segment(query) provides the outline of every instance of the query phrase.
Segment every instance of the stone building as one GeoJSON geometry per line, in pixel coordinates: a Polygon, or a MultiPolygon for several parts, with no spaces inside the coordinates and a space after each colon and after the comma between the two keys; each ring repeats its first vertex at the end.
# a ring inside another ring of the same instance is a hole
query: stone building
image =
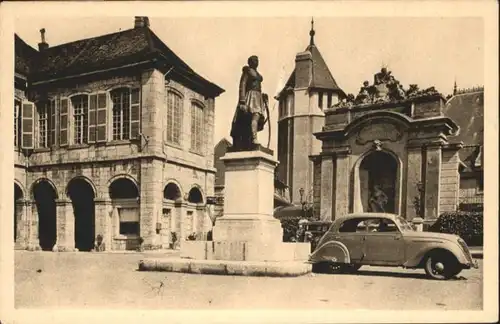
{"type": "Polygon", "coordinates": [[[314,43],[314,30],[312,28],[310,44],[305,51],[296,55],[296,68],[284,88],[276,98],[280,102],[278,133],[279,176],[290,186],[293,202],[297,202],[300,187],[312,191],[314,215],[322,220],[331,220],[348,213],[364,211],[381,211],[398,213],[410,220],[419,213],[430,223],[444,211],[454,211],[467,200],[474,199],[482,203],[483,94],[482,88],[471,91],[455,91],[454,95],[446,99],[433,88],[421,90],[414,84],[405,89],[386,68],[375,74],[373,83],[365,80],[357,96],[347,95],[338,86],[314,43]]]}
{"type": "Polygon", "coordinates": [[[453,94],[448,100],[443,112],[447,116],[454,120],[460,126],[460,131],[455,140],[463,142],[463,146],[459,152],[460,164],[459,168],[460,180],[459,209],[466,210],[482,210],[483,206],[483,175],[484,169],[483,165],[484,127],[484,89],[480,87],[469,89],[457,89],[456,84],[453,94]]]}
{"type": "Polygon", "coordinates": [[[278,125],[278,159],[280,163],[278,167],[278,178],[289,187],[292,203],[300,205],[300,188],[304,189],[307,196],[312,194],[313,178],[313,164],[309,159],[309,155],[318,155],[321,151],[321,142],[314,137],[313,133],[320,131],[324,124],[324,110],[338,102],[346,97],[345,93],[340,89],[325,62],[314,40],[315,32],[313,27],[310,32],[310,42],[304,51],[297,54],[295,60],[295,67],[284,87],[275,98],[279,102],[278,125]]]}
{"type": "Polygon", "coordinates": [[[199,75],[161,41],[150,28],[148,17],[135,17],[134,28],[110,34],[50,47],[45,40],[45,30],[41,29],[42,39],[36,51],[15,34],[15,99],[14,104],[15,198],[15,245],[17,249],[70,250],[90,251],[94,246],[97,236],[102,236],[107,250],[133,249],[142,241],[145,249],[167,248],[172,242],[172,232],[180,241],[195,232],[201,239],[212,226],[206,208],[206,197],[213,195],[215,171],[213,164],[213,143],[215,100],[224,90],[199,75]]]}

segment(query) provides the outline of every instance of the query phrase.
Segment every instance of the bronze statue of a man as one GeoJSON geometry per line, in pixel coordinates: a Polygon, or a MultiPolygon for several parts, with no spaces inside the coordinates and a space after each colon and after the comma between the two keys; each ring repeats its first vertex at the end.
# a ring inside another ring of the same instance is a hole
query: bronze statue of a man
{"type": "Polygon", "coordinates": [[[233,119],[231,130],[231,136],[233,139],[233,146],[235,150],[253,150],[258,143],[257,137],[257,133],[262,130],[266,121],[264,114],[268,104],[268,98],[267,94],[263,94],[261,90],[261,85],[263,78],[257,70],[259,62],[258,57],[254,55],[248,58],[248,65],[243,67],[239,87],[239,98],[237,107],[233,119]]]}

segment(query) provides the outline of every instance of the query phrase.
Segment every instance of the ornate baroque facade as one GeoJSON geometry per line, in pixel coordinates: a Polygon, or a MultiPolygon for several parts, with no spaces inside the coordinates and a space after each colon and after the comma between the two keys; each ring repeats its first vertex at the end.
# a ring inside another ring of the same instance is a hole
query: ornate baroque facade
{"type": "Polygon", "coordinates": [[[168,48],[150,29],[148,17],[136,17],[134,29],[51,47],[44,40],[44,29],[38,52],[15,35],[16,62],[14,115],[15,185],[15,246],[20,249],[69,250],[92,250],[98,236],[102,237],[106,250],[134,249],[142,240],[144,248],[156,249],[170,247],[174,236],[181,241],[194,232],[201,239],[212,226],[206,207],[206,197],[213,195],[215,171],[213,164],[213,137],[215,100],[224,90],[198,75],[168,48]]]}
{"type": "Polygon", "coordinates": [[[299,188],[312,189],[314,215],[322,220],[331,220],[348,213],[366,211],[381,211],[398,213],[410,220],[418,214],[430,223],[443,212],[454,211],[473,200],[482,202],[483,88],[477,88],[466,91],[457,91],[456,87],[453,95],[445,99],[434,87],[422,90],[414,83],[405,89],[386,67],[374,75],[373,82],[364,81],[357,96],[345,94],[336,83],[314,43],[314,32],[312,28],[310,44],[305,51],[296,55],[296,67],[285,87],[276,98],[280,103],[278,127],[278,140],[279,176],[291,188],[292,200],[297,203],[299,188]]]}

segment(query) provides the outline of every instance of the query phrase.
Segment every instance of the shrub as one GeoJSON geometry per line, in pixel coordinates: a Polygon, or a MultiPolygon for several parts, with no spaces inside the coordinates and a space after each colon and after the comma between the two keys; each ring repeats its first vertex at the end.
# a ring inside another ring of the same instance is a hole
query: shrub
{"type": "Polygon", "coordinates": [[[448,212],[441,214],[437,221],[429,228],[429,231],[436,232],[454,234],[459,236],[470,246],[483,246],[483,212],[458,211],[456,212],[448,212]]]}
{"type": "Polygon", "coordinates": [[[283,241],[286,242],[293,242],[294,239],[296,239],[297,232],[299,228],[299,221],[302,217],[287,217],[289,218],[284,218],[279,221],[281,221],[281,225],[283,229],[283,241]]]}

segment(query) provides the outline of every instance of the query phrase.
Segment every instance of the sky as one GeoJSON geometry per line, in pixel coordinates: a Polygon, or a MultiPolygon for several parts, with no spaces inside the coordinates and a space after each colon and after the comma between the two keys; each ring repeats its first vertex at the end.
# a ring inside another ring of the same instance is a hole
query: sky
{"type": "MultiPolygon", "coordinates": [[[[387,65],[392,74],[406,87],[413,82],[423,88],[433,86],[446,96],[452,92],[455,79],[459,88],[468,88],[484,84],[484,33],[482,18],[452,17],[399,17],[320,17],[314,19],[315,42],[337,83],[347,93],[357,94],[364,79],[372,82],[374,74],[379,71],[382,65],[387,65]]],[[[237,17],[206,18],[162,17],[150,17],[150,27],[171,49],[199,74],[226,90],[216,101],[214,144],[224,137],[229,138],[230,126],[237,100],[238,86],[241,70],[250,55],[258,55],[260,62],[259,71],[264,76],[263,91],[273,97],[282,87],[294,68],[295,55],[308,46],[311,17],[237,17]]],[[[52,46],[68,42],[133,28],[135,17],[73,18],[69,19],[59,18],[24,17],[15,20],[15,32],[35,49],[40,39],[39,29],[46,28],[46,41],[52,46]]],[[[276,152],[277,104],[273,99],[270,103],[272,136],[271,147],[276,152]]],[[[267,143],[267,129],[259,135],[261,142],[267,143]]]]}

